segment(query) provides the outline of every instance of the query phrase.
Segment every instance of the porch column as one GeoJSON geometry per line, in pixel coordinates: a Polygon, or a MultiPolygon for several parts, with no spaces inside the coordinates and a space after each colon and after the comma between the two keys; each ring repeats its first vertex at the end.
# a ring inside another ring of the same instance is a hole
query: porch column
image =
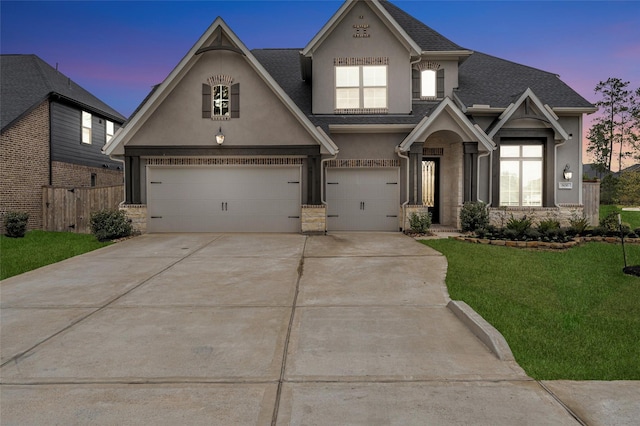
{"type": "Polygon", "coordinates": [[[125,155],[125,204],[141,204],[140,171],[140,156],[129,156],[125,155]]]}
{"type": "Polygon", "coordinates": [[[478,146],[478,142],[463,142],[464,164],[464,171],[463,175],[464,183],[464,193],[463,200],[464,202],[477,200],[477,168],[478,146]]]}
{"type": "Polygon", "coordinates": [[[320,196],[321,190],[321,160],[320,155],[309,155],[307,158],[307,200],[306,204],[317,205],[321,204],[320,196]]]}
{"type": "Polygon", "coordinates": [[[414,142],[411,146],[409,154],[409,205],[418,205],[422,204],[422,172],[423,142],[414,142]]]}

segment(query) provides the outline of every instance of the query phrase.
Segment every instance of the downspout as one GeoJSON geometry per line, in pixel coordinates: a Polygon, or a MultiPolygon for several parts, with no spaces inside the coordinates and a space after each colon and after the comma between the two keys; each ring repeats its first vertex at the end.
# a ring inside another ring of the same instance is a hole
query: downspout
{"type": "Polygon", "coordinates": [[[409,181],[410,175],[409,177],[410,160],[408,156],[403,154],[400,149],[400,146],[396,146],[395,151],[399,157],[407,160],[406,171],[406,198],[405,202],[401,204],[403,217],[402,226],[403,233],[406,228],[406,207],[409,202],[410,193],[409,188],[409,181]]]}
{"type": "Polygon", "coordinates": [[[326,223],[327,223],[326,219],[327,219],[326,213],[328,210],[328,205],[325,199],[325,184],[326,186],[325,177],[325,163],[336,159],[339,153],[338,152],[332,157],[326,158],[321,160],[321,202],[325,207],[325,233],[328,231],[326,223]]]}
{"type": "Polygon", "coordinates": [[[554,145],[554,156],[553,173],[554,179],[553,177],[554,189],[554,203],[555,207],[560,208],[560,207],[557,201],[557,188],[558,186],[556,168],[557,170],[557,153],[558,147],[564,145],[567,141],[566,139],[562,142],[554,145]]]}
{"type": "MultiPolygon", "coordinates": [[[[489,160],[489,180],[488,185],[489,201],[486,203],[488,208],[491,204],[492,200],[492,161],[491,157],[489,160]]],[[[486,151],[488,152],[478,155],[477,162],[477,178],[476,182],[479,183],[480,181],[480,159],[492,155],[493,151],[486,151]]],[[[478,196],[478,202],[483,202],[478,196]]]]}

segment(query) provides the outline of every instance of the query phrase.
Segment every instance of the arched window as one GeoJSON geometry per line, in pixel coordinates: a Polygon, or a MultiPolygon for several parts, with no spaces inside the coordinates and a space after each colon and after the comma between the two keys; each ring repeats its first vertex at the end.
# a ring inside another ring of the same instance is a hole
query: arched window
{"type": "Polygon", "coordinates": [[[421,97],[437,97],[437,74],[436,70],[430,69],[426,69],[421,71],[421,97]]]}
{"type": "Polygon", "coordinates": [[[239,83],[234,84],[233,80],[230,76],[222,75],[217,75],[208,78],[208,82],[202,84],[202,118],[209,118],[215,120],[227,120],[231,118],[239,118],[240,104],[240,96],[239,83]]]}

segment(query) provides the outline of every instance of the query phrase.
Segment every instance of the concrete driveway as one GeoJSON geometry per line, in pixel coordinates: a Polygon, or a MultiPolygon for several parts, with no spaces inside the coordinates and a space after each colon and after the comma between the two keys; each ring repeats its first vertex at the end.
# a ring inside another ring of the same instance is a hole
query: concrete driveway
{"type": "Polygon", "coordinates": [[[624,382],[595,389],[602,384],[579,387],[573,382],[536,382],[525,375],[496,331],[463,305],[450,304],[444,281],[447,267],[445,257],[403,235],[391,233],[344,233],[309,237],[292,234],[148,234],[1,282],[1,425],[75,424],[332,425],[442,424],[533,425],[607,424],[612,418],[622,423],[638,419],[637,382],[624,382]]]}

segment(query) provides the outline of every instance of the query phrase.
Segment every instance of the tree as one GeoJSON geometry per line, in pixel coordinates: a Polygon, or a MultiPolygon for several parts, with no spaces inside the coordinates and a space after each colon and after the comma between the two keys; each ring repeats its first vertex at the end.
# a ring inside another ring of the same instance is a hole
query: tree
{"type": "Polygon", "coordinates": [[[634,92],[628,89],[630,82],[624,82],[618,78],[609,78],[608,80],[599,82],[595,89],[595,93],[601,93],[602,99],[594,104],[600,108],[601,115],[595,119],[587,137],[589,141],[587,151],[595,156],[595,168],[601,172],[607,172],[612,170],[613,153],[616,147],[618,152],[618,170],[622,170],[622,160],[629,157],[640,159],[640,145],[639,141],[640,125],[640,88],[634,92]]]}

